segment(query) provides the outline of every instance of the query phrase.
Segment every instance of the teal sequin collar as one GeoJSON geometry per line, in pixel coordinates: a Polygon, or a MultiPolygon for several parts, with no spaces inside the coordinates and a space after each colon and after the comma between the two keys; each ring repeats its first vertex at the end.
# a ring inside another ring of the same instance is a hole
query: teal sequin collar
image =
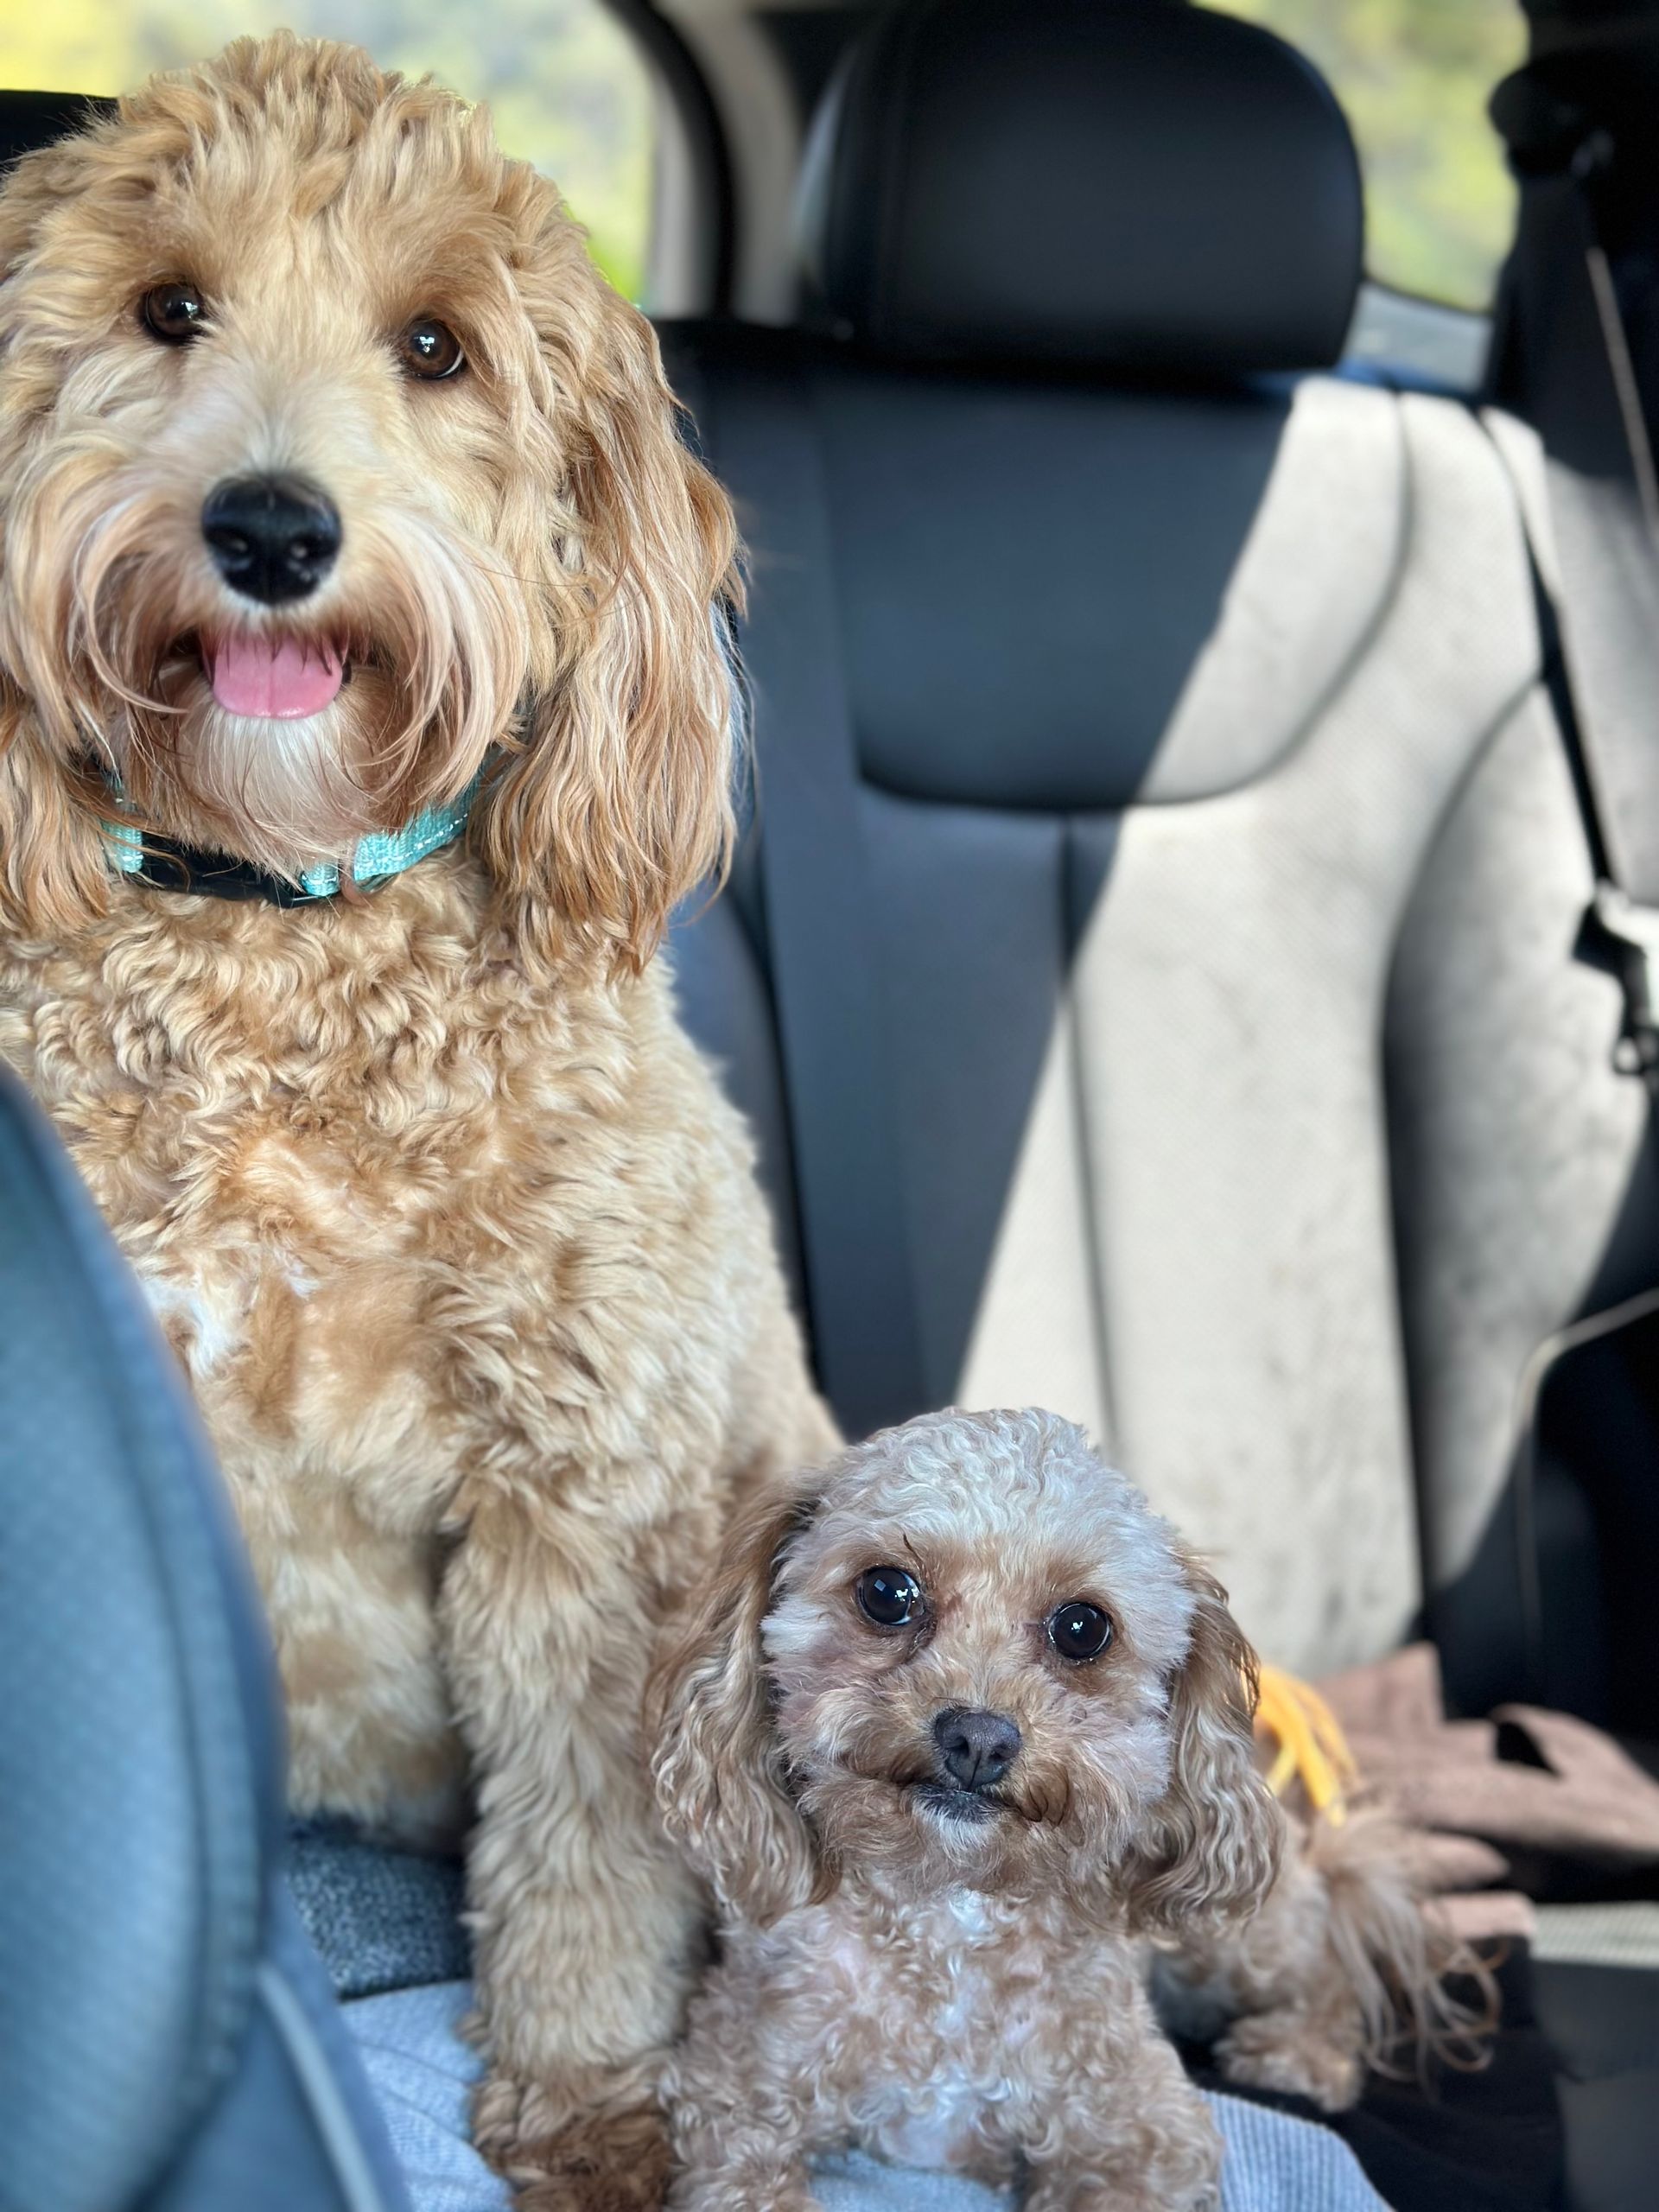
{"type": "MultiPolygon", "coordinates": [[[[105,821],[111,867],[122,874],[149,887],[243,901],[261,900],[283,907],[322,903],[340,894],[343,869],[333,861],[296,870],[296,881],[269,874],[241,861],[187,848],[117,818],[105,821]]],[[[482,771],[452,803],[423,812],[397,830],[367,834],[356,845],[349,872],[351,883],[365,889],[377,887],[454,842],[462,833],[483,779],[482,771]]]]}

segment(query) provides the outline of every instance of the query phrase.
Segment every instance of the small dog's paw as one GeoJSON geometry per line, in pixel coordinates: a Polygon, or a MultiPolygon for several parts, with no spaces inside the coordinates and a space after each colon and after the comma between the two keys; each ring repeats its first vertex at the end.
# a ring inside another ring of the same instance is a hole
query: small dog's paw
{"type": "Polygon", "coordinates": [[[516,2212],[662,2212],[668,2190],[671,2164],[666,2125],[659,2107],[649,2099],[620,2102],[613,2094],[601,2103],[499,2075],[488,2079],[478,2093],[474,2113],[474,2139],[480,2152],[513,2186],[516,2212]]]}
{"type": "Polygon", "coordinates": [[[1300,2018],[1263,2013],[1238,2019],[1217,2047],[1217,2056],[1224,2079],[1236,2085],[1302,2096],[1331,2113],[1346,2109],[1358,2101],[1364,2072],[1357,2052],[1333,2043],[1300,2018]]]}

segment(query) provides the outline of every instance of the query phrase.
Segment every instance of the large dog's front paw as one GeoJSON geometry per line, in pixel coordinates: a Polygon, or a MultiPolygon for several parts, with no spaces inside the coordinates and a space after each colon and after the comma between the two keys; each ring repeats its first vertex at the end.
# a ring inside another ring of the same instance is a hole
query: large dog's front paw
{"type": "Polygon", "coordinates": [[[474,2138],[480,2152],[514,2187],[516,2212],[662,2212],[670,2181],[671,2160],[666,2122],[655,2099],[636,2083],[588,2082],[578,2088],[523,2083],[497,2074],[482,2084],[474,2109],[474,2138]]]}

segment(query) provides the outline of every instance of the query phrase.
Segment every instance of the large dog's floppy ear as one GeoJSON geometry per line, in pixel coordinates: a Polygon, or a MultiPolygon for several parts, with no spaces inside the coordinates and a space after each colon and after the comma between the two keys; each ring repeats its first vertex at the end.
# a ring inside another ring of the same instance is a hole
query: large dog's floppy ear
{"type": "Polygon", "coordinates": [[[19,335],[21,272],[35,245],[41,224],[73,193],[78,142],[41,147],[21,156],[0,184],[0,909],[14,926],[48,938],[61,937],[108,906],[110,879],[96,812],[88,801],[94,779],[70,763],[42,728],[40,706],[49,703],[60,725],[68,725],[71,711],[60,699],[41,702],[41,683],[30,682],[33,640],[53,615],[29,591],[36,571],[15,493],[35,424],[51,408],[62,365],[51,346],[24,347],[19,335]]]}
{"type": "Polygon", "coordinates": [[[96,815],[79,795],[85,779],[64,765],[43,740],[35,717],[0,668],[0,912],[13,928],[50,940],[68,936],[109,906],[111,878],[96,815]]]}
{"type": "Polygon", "coordinates": [[[564,472],[550,517],[555,540],[548,584],[554,643],[550,664],[536,673],[519,753],[497,775],[480,826],[481,850],[497,880],[521,899],[534,938],[537,908],[636,971],[655,951],[677,900],[726,866],[733,833],[731,798],[734,690],[721,611],[740,597],[735,531],[727,497],[681,439],[655,336],[645,318],[590,270],[565,260],[562,312],[533,313],[564,472]]]}
{"type": "Polygon", "coordinates": [[[1285,1839],[1285,1816],[1255,1764],[1252,1724],[1257,1694],[1257,1658],[1227,1609],[1225,1592],[1205,1570],[1189,1560],[1185,1573],[1194,1601],[1187,1655],[1169,1688],[1171,1772],[1165,1795],[1151,1810],[1148,1833],[1126,1871],[1135,1917],[1147,1928],[1176,1930],[1196,1916],[1224,1923],[1246,1913],[1261,1901],[1274,1878],[1285,1839]]]}
{"type": "Polygon", "coordinates": [[[757,1502],[734,1529],[728,1556],[711,1586],[671,1637],[648,1688],[645,1709],[652,1770],[664,1826],[732,1916],[764,1926],[833,1886],[790,1791],[772,1719],[760,1637],[782,1554],[811,1515],[811,1500],[774,1493],[757,1502]]]}

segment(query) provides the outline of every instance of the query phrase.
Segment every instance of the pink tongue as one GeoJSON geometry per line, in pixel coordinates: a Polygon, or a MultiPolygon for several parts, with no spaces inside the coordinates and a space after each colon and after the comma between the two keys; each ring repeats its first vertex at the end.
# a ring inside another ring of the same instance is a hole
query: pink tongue
{"type": "Polygon", "coordinates": [[[315,714],[334,698],[342,683],[343,665],[339,654],[328,647],[303,648],[289,640],[279,644],[259,635],[244,635],[225,639],[207,649],[212,686],[217,702],[228,712],[250,716],[291,720],[315,714]]]}

